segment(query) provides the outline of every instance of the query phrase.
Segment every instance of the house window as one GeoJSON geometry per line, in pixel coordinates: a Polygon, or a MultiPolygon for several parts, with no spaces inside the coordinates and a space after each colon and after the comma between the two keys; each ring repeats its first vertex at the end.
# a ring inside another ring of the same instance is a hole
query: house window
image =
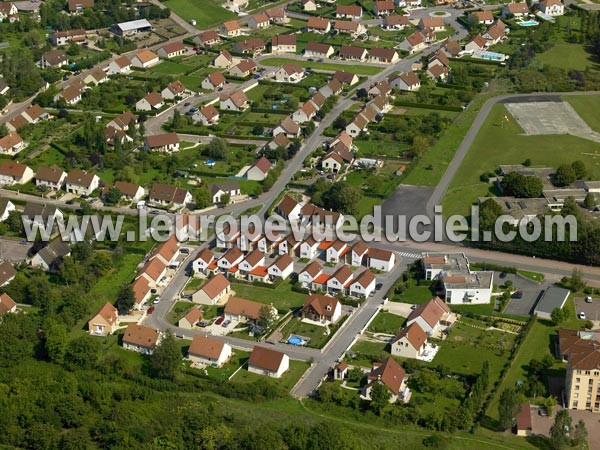
{"type": "Polygon", "coordinates": [[[579,408],[578,407],[578,401],[574,401],[573,404],[572,408],[575,409],[579,408]]]}

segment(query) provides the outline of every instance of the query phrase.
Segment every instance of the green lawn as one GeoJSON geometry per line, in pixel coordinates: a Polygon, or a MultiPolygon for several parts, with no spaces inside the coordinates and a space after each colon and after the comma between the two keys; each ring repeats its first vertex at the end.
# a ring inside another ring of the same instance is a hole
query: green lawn
{"type": "Polygon", "coordinates": [[[209,367],[206,368],[209,377],[218,381],[227,381],[233,374],[237,370],[242,366],[246,364],[251,353],[239,350],[233,350],[233,354],[230,360],[221,368],[209,367]]]}
{"type": "Polygon", "coordinates": [[[444,215],[459,214],[470,215],[469,210],[471,204],[477,201],[478,197],[488,196],[494,193],[491,183],[482,183],[479,178],[482,173],[493,171],[501,164],[518,164],[529,158],[535,166],[544,166],[557,167],[561,164],[581,160],[587,164],[590,179],[600,179],[600,144],[577,137],[566,135],[550,135],[528,136],[522,135],[523,131],[510,114],[504,105],[499,104],[494,106],[451,183],[447,193],[443,200],[444,215]],[[511,118],[508,123],[503,121],[504,114],[511,118]]]}
{"type": "Polygon", "coordinates": [[[167,321],[172,324],[177,325],[178,321],[186,315],[195,305],[193,302],[184,301],[180,301],[175,303],[167,315],[167,321]]]}
{"type": "Polygon", "coordinates": [[[199,289],[206,281],[206,279],[204,278],[191,278],[186,285],[184,289],[184,291],[188,293],[192,293],[199,289]]]}
{"type": "Polygon", "coordinates": [[[286,341],[292,334],[311,339],[310,340],[306,347],[318,348],[322,348],[333,334],[327,335],[325,333],[325,327],[302,322],[294,316],[284,327],[281,331],[284,340],[286,341]]]}
{"type": "Polygon", "coordinates": [[[290,360],[289,366],[289,370],[283,374],[281,378],[277,379],[249,372],[245,369],[240,370],[232,379],[233,382],[248,383],[254,383],[260,380],[265,380],[265,381],[279,386],[286,390],[290,390],[297,382],[304,373],[309,367],[309,363],[306,362],[290,360]]]}
{"type": "Polygon", "coordinates": [[[539,282],[543,281],[545,277],[544,276],[543,274],[535,272],[522,270],[518,269],[517,272],[520,275],[526,278],[530,279],[534,281],[539,282]]]}
{"type": "Polygon", "coordinates": [[[393,296],[391,301],[395,301],[412,304],[421,304],[426,302],[434,296],[432,292],[428,286],[419,286],[415,285],[407,288],[402,294],[393,296]]]}
{"type": "Polygon", "coordinates": [[[285,280],[274,289],[238,283],[232,283],[231,289],[236,293],[235,295],[246,299],[272,305],[277,308],[280,312],[284,313],[293,308],[303,306],[306,295],[291,291],[291,285],[289,280],[285,280]]]}
{"type": "Polygon", "coordinates": [[[388,343],[379,343],[362,340],[358,340],[351,348],[351,351],[356,354],[354,358],[349,358],[349,362],[354,365],[371,368],[372,362],[384,359],[390,355],[388,351],[388,343]]]}
{"type": "Polygon", "coordinates": [[[198,29],[206,29],[220,24],[227,20],[231,20],[237,17],[233,12],[227,10],[221,6],[222,2],[215,0],[167,0],[162,3],[171,9],[179,16],[188,21],[192,19],[196,20],[196,25],[198,29]]]}
{"type": "Polygon", "coordinates": [[[578,70],[583,70],[590,68],[598,67],[598,61],[591,53],[586,50],[582,44],[576,44],[565,42],[557,42],[552,48],[536,56],[536,60],[542,64],[561,68],[567,70],[571,69],[578,70]]]}
{"type": "Polygon", "coordinates": [[[301,61],[285,58],[275,58],[268,58],[261,61],[261,64],[268,66],[272,66],[276,67],[281,66],[287,63],[291,63],[298,64],[303,67],[310,67],[319,70],[328,70],[333,71],[340,70],[349,71],[359,75],[374,75],[380,72],[383,68],[358,64],[354,65],[349,65],[319,62],[305,61],[301,61]]]}
{"type": "Polygon", "coordinates": [[[563,101],[567,101],[593,130],[600,132],[600,115],[598,111],[600,107],[600,95],[562,95],[563,101]]]}
{"type": "Polygon", "coordinates": [[[368,331],[371,331],[375,333],[383,333],[396,335],[395,334],[399,331],[403,325],[406,319],[403,317],[395,314],[384,312],[380,312],[371,323],[368,328],[368,331]]]}

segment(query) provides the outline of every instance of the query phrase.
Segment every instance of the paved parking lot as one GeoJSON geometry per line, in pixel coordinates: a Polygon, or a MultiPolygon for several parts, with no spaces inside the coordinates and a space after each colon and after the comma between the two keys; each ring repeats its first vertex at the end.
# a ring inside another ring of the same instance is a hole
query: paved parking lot
{"type": "Polygon", "coordinates": [[[575,297],[574,300],[577,315],[578,314],[583,311],[586,315],[586,319],[596,322],[600,321],[600,298],[594,298],[592,303],[586,303],[584,297],[575,297]]]}
{"type": "Polygon", "coordinates": [[[496,272],[494,275],[494,282],[499,286],[503,284],[508,280],[511,280],[515,289],[523,291],[523,295],[521,299],[511,298],[504,312],[506,314],[523,316],[527,316],[531,314],[535,305],[547,283],[538,284],[538,283],[515,274],[506,274],[505,278],[500,278],[500,273],[496,272]]]}
{"type": "Polygon", "coordinates": [[[566,134],[576,132],[587,132],[592,131],[587,124],[567,102],[528,102],[526,103],[507,103],[506,107],[528,135],[561,134],[566,134]]]}
{"type": "MultiPolygon", "coordinates": [[[[597,413],[586,411],[575,410],[569,409],[569,415],[571,416],[573,425],[575,425],[579,420],[583,420],[585,422],[588,433],[589,449],[600,449],[600,429],[599,422],[600,418],[597,413]]],[[[531,413],[533,433],[539,435],[549,436],[549,432],[550,428],[554,422],[555,415],[562,408],[558,406],[554,408],[552,417],[539,415],[537,408],[533,407],[532,406],[531,413]]]]}
{"type": "Polygon", "coordinates": [[[20,239],[16,239],[4,237],[0,238],[1,255],[3,260],[8,261],[12,263],[16,263],[24,261],[27,257],[27,253],[32,246],[32,243],[28,242],[24,242],[20,239]]]}

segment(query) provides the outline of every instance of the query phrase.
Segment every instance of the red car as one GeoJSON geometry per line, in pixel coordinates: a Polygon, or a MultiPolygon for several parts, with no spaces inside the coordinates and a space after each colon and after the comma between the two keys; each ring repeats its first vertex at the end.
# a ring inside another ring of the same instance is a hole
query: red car
{"type": "Polygon", "coordinates": [[[224,320],[225,319],[224,316],[220,316],[215,322],[216,325],[220,325],[224,320]]]}
{"type": "Polygon", "coordinates": [[[154,312],[155,308],[156,307],[152,306],[147,310],[147,314],[152,314],[154,312]]]}

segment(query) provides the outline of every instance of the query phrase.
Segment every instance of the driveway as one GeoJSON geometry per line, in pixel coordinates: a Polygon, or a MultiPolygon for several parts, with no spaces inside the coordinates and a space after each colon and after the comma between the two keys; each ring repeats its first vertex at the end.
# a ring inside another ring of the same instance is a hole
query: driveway
{"type": "MultiPolygon", "coordinates": [[[[577,424],[579,420],[583,420],[588,431],[588,440],[590,449],[600,449],[600,429],[599,422],[600,418],[597,413],[594,413],[589,411],[573,410],[569,410],[573,425],[577,424]]],[[[540,416],[536,407],[531,407],[532,430],[534,434],[539,435],[549,436],[549,431],[554,422],[555,414],[563,408],[557,405],[554,409],[552,417],[548,416],[540,416]]]]}
{"type": "Polygon", "coordinates": [[[513,285],[517,290],[521,290],[523,294],[522,298],[513,298],[512,297],[504,311],[505,314],[524,316],[531,315],[534,307],[542,292],[549,283],[545,282],[540,284],[531,280],[515,274],[507,274],[504,279],[500,278],[500,272],[495,272],[494,275],[495,283],[499,285],[503,284],[508,280],[512,281],[513,285]]]}
{"type": "Polygon", "coordinates": [[[387,312],[403,317],[408,317],[412,311],[411,307],[414,305],[406,303],[398,302],[388,302],[382,307],[382,311],[387,312]]]}

